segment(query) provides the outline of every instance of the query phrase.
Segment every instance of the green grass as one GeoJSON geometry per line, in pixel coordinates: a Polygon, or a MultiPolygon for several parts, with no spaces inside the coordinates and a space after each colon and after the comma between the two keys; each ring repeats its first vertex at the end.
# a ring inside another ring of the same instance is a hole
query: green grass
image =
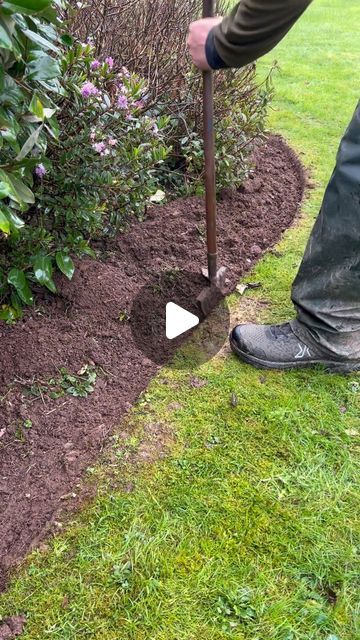
{"type": "MultiPolygon", "coordinates": [[[[183,352],[183,369],[164,369],[135,408],[131,421],[133,434],[123,447],[115,437],[112,456],[94,473],[99,483],[99,498],[45,549],[34,553],[15,578],[8,593],[0,596],[0,616],[26,611],[28,620],[22,639],[191,640],[354,640],[360,638],[359,611],[360,534],[359,519],[359,417],[360,379],[356,376],[344,378],[315,371],[285,373],[255,371],[226,353],[192,372],[193,345],[183,352]],[[172,440],[166,458],[152,465],[132,467],[130,463],[155,423],[168,430],[172,440]],[[192,374],[207,383],[196,389],[190,384],[192,374]],[[135,486],[129,493],[120,488],[131,480],[135,486]],[[108,480],[106,468],[111,466],[112,478],[108,480]]],[[[334,161],[337,144],[358,99],[360,63],[354,29],[360,19],[359,0],[317,0],[286,40],[260,66],[260,74],[276,55],[282,69],[276,80],[277,96],[270,123],[300,152],[317,186],[305,203],[302,223],[287,232],[276,256],[269,254],[258,266],[252,276],[263,283],[262,289],[242,298],[231,296],[234,313],[265,319],[284,319],[290,314],[289,287],[301,257],[305,240],[334,161]]]]}

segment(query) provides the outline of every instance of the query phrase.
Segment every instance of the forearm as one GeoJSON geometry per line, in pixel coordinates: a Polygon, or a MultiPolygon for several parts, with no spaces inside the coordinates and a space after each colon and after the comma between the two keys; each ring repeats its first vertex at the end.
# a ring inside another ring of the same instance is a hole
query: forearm
{"type": "Polygon", "coordinates": [[[243,0],[235,6],[230,15],[211,31],[207,43],[206,50],[208,62],[213,68],[228,67],[241,67],[255,60],[274,48],[287,33],[313,0],[243,0]]]}

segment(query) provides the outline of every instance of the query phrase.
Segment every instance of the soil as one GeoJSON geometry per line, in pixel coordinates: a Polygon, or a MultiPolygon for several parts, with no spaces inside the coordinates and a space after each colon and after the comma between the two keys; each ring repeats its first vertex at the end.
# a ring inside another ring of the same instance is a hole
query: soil
{"type": "MultiPolygon", "coordinates": [[[[206,262],[204,238],[204,204],[202,199],[194,197],[151,208],[144,223],[134,222],[128,231],[106,246],[103,261],[87,259],[80,262],[71,283],[61,276],[57,281],[59,296],[42,295],[39,304],[14,326],[0,325],[0,589],[5,587],[9,571],[54,528],[62,512],[67,509],[68,497],[74,502],[85,470],[96,461],[109,436],[160,366],[139,348],[141,332],[147,333],[147,317],[137,314],[135,332],[131,316],[132,303],[149,280],[164,272],[173,273],[178,269],[197,275],[206,262]],[[93,392],[83,398],[59,393],[59,383],[48,383],[51,378],[61,379],[61,367],[70,372],[82,371],[85,364],[97,371],[97,378],[93,392]]],[[[303,170],[297,158],[280,137],[272,136],[254,153],[254,172],[242,189],[223,192],[218,203],[218,228],[220,263],[228,267],[227,291],[232,291],[240,279],[261,256],[263,252],[276,243],[297,214],[303,194],[305,181],[303,170]]],[[[188,282],[187,309],[205,283],[200,275],[188,282]]]]}
{"type": "Polygon", "coordinates": [[[22,634],[23,630],[26,620],[25,616],[21,615],[19,616],[11,616],[10,618],[6,618],[0,626],[0,640],[12,640],[22,634]]]}

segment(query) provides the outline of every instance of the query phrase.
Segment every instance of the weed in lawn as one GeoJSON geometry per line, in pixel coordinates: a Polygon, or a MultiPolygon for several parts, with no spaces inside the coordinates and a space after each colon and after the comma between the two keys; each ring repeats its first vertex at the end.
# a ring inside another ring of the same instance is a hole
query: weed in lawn
{"type": "Polygon", "coordinates": [[[124,592],[130,589],[132,579],[133,567],[131,561],[128,561],[124,563],[119,565],[114,565],[113,568],[112,578],[116,585],[120,587],[124,592]]]}
{"type": "Polygon", "coordinates": [[[216,608],[217,614],[215,618],[215,623],[220,624],[222,631],[233,631],[243,623],[248,624],[256,620],[257,616],[257,612],[252,603],[252,594],[250,589],[244,588],[230,594],[223,594],[219,596],[216,608]]]}

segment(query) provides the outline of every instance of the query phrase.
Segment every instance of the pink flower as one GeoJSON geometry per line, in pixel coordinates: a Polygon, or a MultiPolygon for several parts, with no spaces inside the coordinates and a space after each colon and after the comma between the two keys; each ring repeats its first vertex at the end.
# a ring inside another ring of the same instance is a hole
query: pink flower
{"type": "Polygon", "coordinates": [[[86,82],[81,89],[81,93],[83,97],[88,97],[91,95],[96,95],[98,94],[98,90],[93,83],[89,82],[86,82]]]}
{"type": "Polygon", "coordinates": [[[106,148],[106,146],[104,142],[100,142],[92,145],[93,149],[98,153],[102,155],[106,148]]]}
{"type": "Polygon", "coordinates": [[[122,109],[127,109],[128,107],[128,100],[126,96],[122,95],[121,94],[118,98],[118,102],[117,103],[119,108],[122,109]]]}
{"type": "Polygon", "coordinates": [[[113,146],[115,146],[117,144],[117,140],[113,138],[109,138],[108,143],[108,145],[113,146]]]}
{"type": "Polygon", "coordinates": [[[41,178],[40,179],[44,177],[47,172],[46,169],[42,163],[40,163],[40,164],[36,166],[34,171],[37,177],[41,178]]]}
{"type": "Polygon", "coordinates": [[[93,71],[98,69],[101,65],[100,61],[96,59],[91,62],[90,69],[93,71]]]}
{"type": "Polygon", "coordinates": [[[108,66],[110,70],[112,69],[114,65],[114,61],[112,57],[107,57],[105,60],[105,62],[108,66]]]}
{"type": "Polygon", "coordinates": [[[90,134],[90,140],[93,141],[94,141],[96,137],[96,134],[93,130],[90,134]]]}
{"type": "Polygon", "coordinates": [[[139,100],[134,103],[134,107],[138,109],[142,109],[145,105],[144,106],[144,101],[140,100],[139,100]]]}

